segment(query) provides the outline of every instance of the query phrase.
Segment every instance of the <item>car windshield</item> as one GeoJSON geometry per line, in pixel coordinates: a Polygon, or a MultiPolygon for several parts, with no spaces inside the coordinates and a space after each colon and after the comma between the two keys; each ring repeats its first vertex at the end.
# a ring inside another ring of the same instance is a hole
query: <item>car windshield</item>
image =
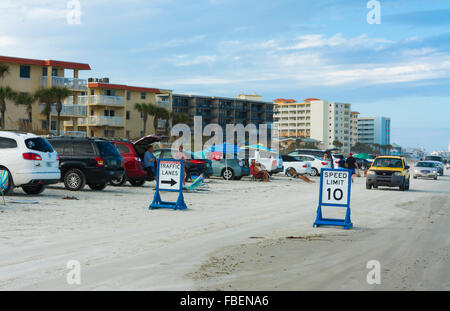
{"type": "Polygon", "coordinates": [[[434,163],[428,162],[419,162],[417,165],[417,167],[425,167],[430,168],[435,167],[434,163]]]}
{"type": "Polygon", "coordinates": [[[425,160],[434,161],[442,162],[442,158],[438,156],[427,156],[425,159],[425,160]]]}
{"type": "Polygon", "coordinates": [[[45,139],[39,137],[35,138],[26,139],[25,142],[25,143],[28,149],[43,152],[53,152],[54,150],[50,143],[45,139]]]}
{"type": "Polygon", "coordinates": [[[389,158],[377,158],[374,162],[372,166],[375,167],[380,167],[399,168],[403,168],[402,160],[401,159],[389,158]]]}
{"type": "Polygon", "coordinates": [[[121,156],[119,152],[115,146],[112,143],[103,141],[97,141],[96,143],[100,151],[100,154],[103,156],[121,156]]]}

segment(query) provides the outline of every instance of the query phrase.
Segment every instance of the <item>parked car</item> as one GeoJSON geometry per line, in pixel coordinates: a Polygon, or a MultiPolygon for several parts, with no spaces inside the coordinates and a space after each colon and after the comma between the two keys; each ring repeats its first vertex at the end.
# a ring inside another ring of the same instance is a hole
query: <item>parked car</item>
{"type": "Polygon", "coordinates": [[[78,191],[83,189],[86,184],[93,190],[103,190],[111,180],[113,178],[118,178],[124,174],[123,161],[122,157],[115,146],[111,143],[104,140],[89,138],[67,137],[53,137],[48,139],[60,156],[60,162],[61,178],[67,190],[78,191]]]}
{"type": "Polygon", "coordinates": [[[0,171],[8,170],[8,177],[7,186],[4,192],[6,194],[11,193],[15,187],[21,187],[26,194],[35,195],[42,193],[47,185],[58,183],[61,176],[59,168],[59,158],[57,153],[46,139],[32,134],[28,134],[0,131],[0,171]]]}
{"type": "Polygon", "coordinates": [[[410,168],[402,157],[394,156],[380,156],[375,159],[373,163],[368,172],[366,183],[366,188],[371,189],[372,187],[377,188],[380,186],[397,187],[402,191],[409,190],[410,186],[410,174],[409,170],[410,168]]]}
{"type": "Polygon", "coordinates": [[[442,157],[440,156],[426,156],[424,160],[425,161],[433,161],[437,163],[438,165],[438,172],[440,176],[443,176],[444,174],[444,165],[443,161],[444,161],[442,157]]]}
{"type": "Polygon", "coordinates": [[[324,168],[331,168],[331,164],[330,161],[326,161],[315,156],[302,154],[298,154],[300,155],[295,156],[295,158],[301,161],[309,163],[311,167],[311,171],[310,175],[313,176],[320,176],[321,169],[324,168]]]}
{"type": "Polygon", "coordinates": [[[142,138],[134,142],[128,141],[111,141],[117,148],[123,158],[125,171],[123,175],[117,178],[113,178],[110,183],[115,186],[120,186],[129,181],[132,186],[143,186],[148,179],[149,181],[147,171],[143,169],[143,157],[148,146],[165,138],[165,136],[153,135],[142,137],[142,138]]]}
{"type": "Polygon", "coordinates": [[[303,174],[311,174],[311,163],[300,160],[298,157],[293,157],[288,155],[284,155],[283,157],[282,155],[283,165],[283,170],[287,176],[288,174],[288,170],[292,168],[298,173],[303,174]]]}
{"type": "Polygon", "coordinates": [[[332,154],[332,161],[331,166],[334,168],[339,168],[339,161],[343,159],[345,160],[345,156],[342,154],[332,154]]]}
{"type": "Polygon", "coordinates": [[[337,164],[340,158],[345,157],[342,155],[332,153],[339,149],[335,148],[331,149],[322,150],[318,149],[297,149],[294,151],[288,154],[289,156],[308,155],[316,157],[320,159],[325,159],[325,155],[332,156],[333,160],[330,164],[332,168],[338,167],[337,166],[337,164]]]}
{"type": "MultiPolygon", "coordinates": [[[[198,175],[202,174],[207,178],[211,177],[213,174],[212,164],[211,160],[205,159],[200,159],[196,157],[192,152],[183,151],[187,159],[185,163],[186,176],[186,180],[190,180],[193,175],[200,176],[198,175]]],[[[179,151],[167,148],[158,149],[153,152],[154,156],[159,159],[172,159],[174,154],[175,154],[179,151]]]]}
{"type": "Polygon", "coordinates": [[[435,180],[439,179],[438,178],[438,165],[433,161],[421,161],[416,164],[416,165],[413,172],[413,178],[416,179],[419,177],[432,178],[435,180]]]}
{"type": "MultiPolygon", "coordinates": [[[[237,154],[234,154],[231,158],[227,158],[227,156],[224,158],[222,152],[220,157],[215,157],[211,158],[209,153],[207,156],[211,161],[213,172],[213,176],[221,177],[226,180],[240,180],[242,177],[250,175],[250,168],[248,162],[244,159],[239,158],[237,154]]],[[[229,153],[228,157],[230,157],[229,153]]]]}
{"type": "Polygon", "coordinates": [[[279,173],[283,171],[283,163],[281,155],[277,153],[263,151],[259,151],[251,149],[250,151],[249,149],[249,157],[248,161],[251,163],[252,159],[259,163],[268,171],[269,175],[271,175],[279,173]]]}

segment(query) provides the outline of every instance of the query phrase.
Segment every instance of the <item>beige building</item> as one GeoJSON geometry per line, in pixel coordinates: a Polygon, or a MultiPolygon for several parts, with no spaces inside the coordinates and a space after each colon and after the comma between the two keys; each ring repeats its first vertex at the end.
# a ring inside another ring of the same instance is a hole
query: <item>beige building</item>
{"type": "MultiPolygon", "coordinates": [[[[53,86],[67,87],[72,93],[73,100],[76,102],[79,95],[88,90],[87,80],[79,79],[79,71],[92,69],[88,64],[50,60],[39,60],[0,56],[0,63],[4,63],[9,67],[9,71],[0,82],[2,86],[10,86],[14,91],[24,93],[32,94],[42,88],[49,88],[53,86]]],[[[28,118],[25,107],[15,105],[13,101],[8,100],[6,105],[5,124],[5,129],[14,130],[21,130],[30,129],[28,122],[28,118]]],[[[42,107],[36,102],[33,107],[32,114],[33,123],[32,128],[33,131],[41,131],[47,128],[46,117],[42,113],[42,107]]],[[[50,126],[56,130],[56,119],[52,118],[50,126]]]]}
{"type": "Polygon", "coordinates": [[[351,114],[350,128],[351,136],[351,146],[354,146],[358,141],[358,119],[360,114],[361,113],[352,111],[351,114]]]}
{"type": "MultiPolygon", "coordinates": [[[[67,135],[96,137],[137,138],[144,135],[157,132],[153,126],[153,117],[148,115],[146,133],[143,133],[143,119],[141,113],[134,109],[135,103],[149,103],[172,110],[172,91],[154,88],[140,87],[109,83],[109,78],[97,79],[79,79],[79,70],[91,70],[88,64],[47,60],[35,60],[0,56],[0,62],[8,64],[9,72],[1,82],[3,86],[7,85],[17,92],[33,93],[42,88],[48,88],[54,86],[66,87],[72,91],[72,95],[63,104],[61,115],[61,128],[62,134],[67,135]],[[73,70],[70,77],[65,76],[68,70],[73,70]]],[[[24,107],[16,106],[12,101],[8,101],[6,115],[6,130],[31,130],[27,126],[28,118],[24,107]]],[[[33,108],[33,120],[32,131],[37,132],[43,132],[47,128],[46,117],[42,112],[45,105],[36,102],[33,108]]],[[[54,104],[51,111],[51,131],[56,134],[56,108],[54,104]]],[[[164,121],[160,121],[158,126],[160,131],[165,127],[164,121]]]]}
{"type": "Polygon", "coordinates": [[[159,128],[155,129],[153,125],[153,117],[149,115],[146,127],[146,133],[143,133],[143,117],[141,113],[134,109],[135,103],[142,103],[151,104],[171,110],[172,96],[172,91],[153,88],[140,87],[117,84],[110,84],[108,78],[98,79],[90,78],[88,84],[88,91],[78,98],[78,104],[73,103],[73,99],[69,98],[63,106],[64,114],[68,119],[64,124],[64,131],[84,132],[90,137],[112,137],[137,138],[151,133],[155,133],[164,129],[164,122],[159,122],[159,128]]]}
{"type": "Polygon", "coordinates": [[[314,98],[310,98],[301,103],[291,99],[278,99],[274,101],[274,122],[278,127],[280,137],[288,138],[311,138],[320,141],[324,148],[333,148],[336,141],[338,141],[343,145],[341,149],[346,152],[350,151],[351,136],[350,127],[350,113],[351,105],[346,103],[340,103],[330,102],[314,98]]]}

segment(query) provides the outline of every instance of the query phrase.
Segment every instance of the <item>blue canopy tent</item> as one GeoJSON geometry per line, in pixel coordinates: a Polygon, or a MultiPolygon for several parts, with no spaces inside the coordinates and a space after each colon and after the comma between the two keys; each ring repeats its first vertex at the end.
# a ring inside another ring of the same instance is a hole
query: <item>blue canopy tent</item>
{"type": "Polygon", "coordinates": [[[257,145],[249,145],[242,148],[247,149],[252,149],[261,151],[265,151],[273,153],[278,153],[278,152],[269,148],[265,146],[260,144],[255,144],[257,145]]]}
{"type": "Polygon", "coordinates": [[[226,154],[230,154],[231,153],[233,154],[238,153],[242,151],[242,149],[237,146],[233,144],[227,143],[223,143],[221,144],[212,146],[203,150],[203,153],[214,152],[218,152],[226,154]]]}

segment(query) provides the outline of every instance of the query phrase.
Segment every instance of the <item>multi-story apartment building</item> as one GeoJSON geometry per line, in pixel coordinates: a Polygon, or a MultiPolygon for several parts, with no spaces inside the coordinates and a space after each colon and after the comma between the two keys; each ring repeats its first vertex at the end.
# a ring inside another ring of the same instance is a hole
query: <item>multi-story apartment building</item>
{"type": "MultiPolygon", "coordinates": [[[[116,137],[137,138],[149,133],[154,133],[158,131],[153,125],[153,116],[148,116],[147,125],[147,133],[143,133],[143,115],[133,108],[136,103],[142,103],[151,104],[171,110],[172,95],[172,91],[153,88],[139,87],[117,84],[110,84],[108,78],[99,79],[89,78],[87,92],[78,97],[78,103],[74,103],[73,98],[70,98],[64,103],[62,116],[68,118],[64,123],[64,131],[72,131],[83,132],[90,137],[116,137]]],[[[161,124],[159,129],[163,128],[165,124],[161,124]]]]}
{"type": "MultiPolygon", "coordinates": [[[[134,109],[135,103],[150,103],[171,110],[172,96],[171,90],[114,84],[110,84],[108,78],[98,79],[79,79],[79,70],[92,70],[88,64],[48,60],[39,60],[0,56],[0,62],[8,65],[9,71],[0,82],[2,86],[9,86],[16,92],[33,94],[40,89],[55,86],[68,88],[72,94],[63,104],[61,115],[61,128],[62,134],[79,136],[102,137],[118,137],[137,138],[142,136],[143,122],[142,114],[134,109]],[[72,70],[71,76],[66,76],[68,70],[72,70]]],[[[46,105],[37,103],[33,105],[32,116],[33,123],[31,128],[27,126],[28,118],[25,107],[15,105],[12,100],[7,100],[5,128],[11,130],[31,130],[38,132],[47,130],[46,116],[42,113],[46,105]]],[[[50,116],[50,126],[51,132],[56,133],[56,122],[57,116],[56,105],[53,104],[50,116]]],[[[153,117],[149,116],[147,122],[147,133],[154,133],[158,130],[153,127],[153,117]]],[[[164,121],[158,125],[161,130],[164,126],[164,121]]]]}
{"type": "Polygon", "coordinates": [[[359,117],[358,120],[358,142],[366,144],[377,144],[382,146],[390,144],[390,125],[391,121],[390,118],[384,117],[359,117]]]}
{"type": "Polygon", "coordinates": [[[350,126],[351,138],[350,142],[351,146],[354,146],[358,141],[358,120],[360,113],[358,112],[352,111],[351,113],[350,126]]]}
{"type": "Polygon", "coordinates": [[[247,99],[240,95],[239,98],[232,98],[208,96],[191,95],[173,94],[173,111],[188,114],[192,119],[196,116],[202,116],[203,126],[210,124],[219,124],[224,130],[227,124],[242,124],[245,126],[249,124],[253,124],[258,127],[261,124],[268,124],[269,129],[273,121],[273,103],[259,100],[254,100],[247,99]]]}
{"type": "MultiPolygon", "coordinates": [[[[53,86],[66,87],[71,91],[74,102],[77,102],[80,95],[88,90],[88,84],[86,79],[79,79],[79,72],[82,70],[91,70],[90,65],[82,63],[48,60],[40,60],[0,56],[0,62],[8,65],[9,71],[0,82],[2,86],[8,86],[18,93],[25,93],[32,94],[42,88],[49,88],[53,86]],[[66,76],[67,71],[72,71],[68,76],[66,76]]],[[[15,105],[13,101],[9,100],[6,103],[5,129],[19,130],[25,128],[29,128],[29,122],[25,107],[15,105]]],[[[32,129],[36,131],[40,131],[47,128],[46,116],[42,114],[42,108],[37,102],[33,105],[32,114],[32,129]]],[[[56,128],[56,119],[52,118],[50,126],[54,131],[56,128]]]]}
{"type": "Polygon", "coordinates": [[[275,106],[274,113],[274,122],[278,127],[280,137],[286,137],[311,138],[320,141],[324,148],[332,148],[337,141],[342,144],[341,149],[347,153],[350,149],[351,138],[350,123],[350,113],[351,105],[346,103],[340,103],[330,102],[314,98],[310,98],[301,103],[291,99],[278,99],[274,101],[275,106]]]}

